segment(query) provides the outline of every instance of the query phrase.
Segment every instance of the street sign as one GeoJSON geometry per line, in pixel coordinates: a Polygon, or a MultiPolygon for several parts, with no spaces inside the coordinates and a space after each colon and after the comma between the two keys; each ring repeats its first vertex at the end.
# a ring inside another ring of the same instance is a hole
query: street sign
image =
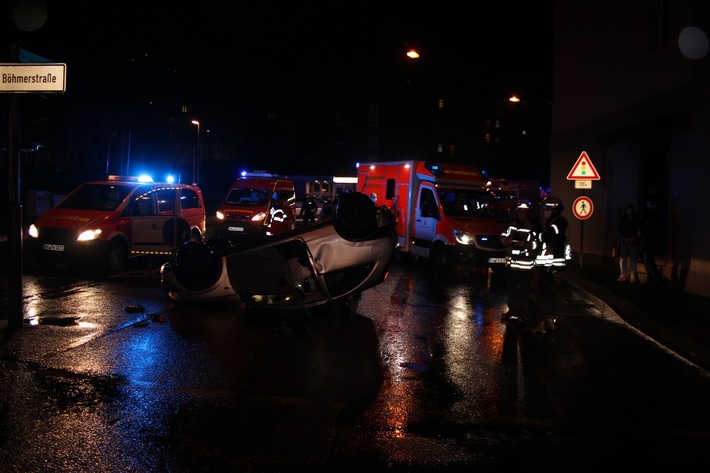
{"type": "Polygon", "coordinates": [[[19,48],[19,59],[21,63],[54,63],[55,61],[50,60],[39,55],[21,48],[19,48]]]}
{"type": "Polygon", "coordinates": [[[0,93],[30,93],[34,92],[45,93],[49,93],[53,92],[62,93],[66,91],[66,64],[60,63],[0,63],[0,93]]]}
{"type": "Polygon", "coordinates": [[[590,180],[576,180],[574,181],[575,185],[575,189],[591,189],[592,187],[592,181],[590,180]]]}
{"type": "Polygon", "coordinates": [[[585,220],[589,218],[593,214],[594,208],[593,204],[590,198],[584,196],[576,198],[572,206],[573,213],[577,218],[581,220],[585,220]]]}
{"type": "Polygon", "coordinates": [[[583,151],[570,171],[567,177],[568,180],[600,180],[600,177],[586,151],[583,151]]]}

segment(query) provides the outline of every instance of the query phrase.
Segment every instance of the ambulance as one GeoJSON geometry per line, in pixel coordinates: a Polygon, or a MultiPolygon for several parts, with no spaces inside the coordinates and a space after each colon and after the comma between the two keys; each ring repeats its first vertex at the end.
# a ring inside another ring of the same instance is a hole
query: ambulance
{"type": "Polygon", "coordinates": [[[496,270],[504,268],[507,251],[500,238],[507,226],[506,216],[495,204],[493,197],[485,188],[487,181],[476,166],[411,160],[402,161],[359,163],[357,169],[358,191],[368,195],[379,205],[391,209],[397,220],[396,231],[400,252],[428,259],[435,271],[445,270],[456,264],[468,264],[496,270]]]}
{"type": "Polygon", "coordinates": [[[28,229],[28,245],[42,267],[51,267],[59,264],[78,265],[81,269],[98,270],[108,274],[124,270],[129,258],[141,256],[153,256],[169,258],[177,247],[190,240],[201,240],[206,230],[206,212],[201,189],[192,185],[162,182],[153,182],[149,177],[111,175],[105,180],[84,183],[72,191],[55,207],[42,214],[28,229]]]}
{"type": "Polygon", "coordinates": [[[296,201],[294,183],[290,180],[265,171],[258,170],[251,172],[243,172],[232,184],[227,191],[216,213],[216,221],[214,231],[215,235],[223,237],[231,241],[243,240],[250,237],[265,236],[270,218],[270,209],[274,199],[280,201],[284,209],[287,223],[286,228],[291,230],[295,228],[296,222],[296,201]]]}

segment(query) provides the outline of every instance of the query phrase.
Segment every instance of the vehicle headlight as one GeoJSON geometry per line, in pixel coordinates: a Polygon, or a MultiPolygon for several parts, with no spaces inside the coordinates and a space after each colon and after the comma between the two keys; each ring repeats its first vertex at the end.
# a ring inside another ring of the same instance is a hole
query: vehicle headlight
{"type": "Polygon", "coordinates": [[[39,231],[37,227],[33,224],[31,224],[28,229],[28,233],[30,237],[34,238],[38,238],[39,236],[39,231]]]}
{"type": "Polygon", "coordinates": [[[466,245],[472,244],[474,239],[472,235],[466,232],[458,230],[454,230],[453,232],[456,239],[458,243],[466,245]]]}
{"type": "Polygon", "coordinates": [[[260,222],[264,220],[266,218],[267,214],[264,212],[259,212],[250,219],[255,222],[260,222]]]}
{"type": "Polygon", "coordinates": [[[225,216],[221,211],[217,211],[216,214],[216,218],[219,220],[224,220],[225,216]]]}
{"type": "Polygon", "coordinates": [[[100,237],[101,231],[100,229],[96,229],[92,230],[87,230],[81,233],[78,238],[77,241],[89,241],[97,239],[100,237]]]}

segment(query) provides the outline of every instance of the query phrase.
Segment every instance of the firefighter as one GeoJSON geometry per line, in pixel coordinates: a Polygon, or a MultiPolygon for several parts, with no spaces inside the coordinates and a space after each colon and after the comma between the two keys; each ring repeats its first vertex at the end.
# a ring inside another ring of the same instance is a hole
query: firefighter
{"type": "Polygon", "coordinates": [[[287,216],[279,197],[278,192],[274,192],[272,196],[272,203],[269,211],[270,215],[269,222],[266,233],[269,236],[271,236],[282,233],[288,230],[287,216]]]}
{"type": "Polygon", "coordinates": [[[559,272],[564,270],[569,256],[567,237],[568,220],[561,214],[564,209],[561,199],[553,197],[546,197],[541,203],[544,221],[544,228],[539,235],[540,250],[535,262],[538,272],[538,284],[537,299],[539,311],[536,323],[532,327],[533,331],[539,333],[553,332],[555,330],[557,297],[557,287],[560,282],[559,272]]]}
{"type": "Polygon", "coordinates": [[[316,215],[318,211],[318,207],[315,201],[311,197],[310,193],[306,193],[306,197],[303,203],[300,211],[300,215],[303,220],[303,225],[306,226],[310,223],[315,223],[316,215]]]}
{"type": "Polygon", "coordinates": [[[508,256],[506,264],[506,288],[508,296],[508,311],[503,314],[503,320],[529,323],[531,287],[537,249],[539,243],[538,239],[539,227],[530,217],[530,205],[524,201],[520,201],[515,208],[515,217],[508,226],[505,232],[501,234],[502,242],[508,247],[508,256]]]}

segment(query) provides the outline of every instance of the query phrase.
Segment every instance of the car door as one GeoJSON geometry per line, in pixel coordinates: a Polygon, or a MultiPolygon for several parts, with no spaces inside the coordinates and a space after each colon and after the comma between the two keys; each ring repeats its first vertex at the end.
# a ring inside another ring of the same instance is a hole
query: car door
{"type": "Polygon", "coordinates": [[[177,189],[164,189],[157,191],[151,186],[143,186],[134,193],[130,206],[131,226],[131,233],[130,252],[131,256],[148,255],[171,255],[172,248],[164,236],[166,225],[175,221],[174,210],[177,189]]]}
{"type": "Polygon", "coordinates": [[[436,228],[439,216],[438,202],[436,198],[436,194],[433,188],[425,185],[423,185],[420,189],[416,210],[416,217],[414,237],[417,240],[422,240],[428,242],[432,242],[436,234],[436,228]]]}

